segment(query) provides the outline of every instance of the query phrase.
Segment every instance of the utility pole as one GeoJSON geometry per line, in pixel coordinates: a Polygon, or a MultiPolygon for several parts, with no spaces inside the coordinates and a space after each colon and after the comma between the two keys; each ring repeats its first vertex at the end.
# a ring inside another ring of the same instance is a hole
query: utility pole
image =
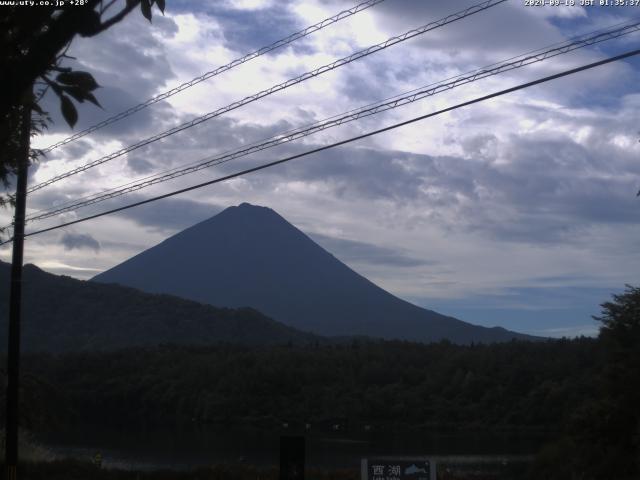
{"type": "Polygon", "coordinates": [[[10,288],[9,321],[7,371],[8,376],[6,402],[5,456],[7,472],[7,480],[17,480],[19,404],[19,371],[20,349],[20,331],[22,284],[23,256],[27,183],[30,147],[31,121],[31,109],[26,102],[21,106],[20,118],[20,144],[17,161],[17,179],[15,203],[13,242],[10,288]]]}

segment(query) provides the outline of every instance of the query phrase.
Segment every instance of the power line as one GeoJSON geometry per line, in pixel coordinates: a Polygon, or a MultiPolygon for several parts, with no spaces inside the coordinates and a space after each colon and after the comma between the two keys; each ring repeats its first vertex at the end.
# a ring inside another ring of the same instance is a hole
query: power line
{"type": "Polygon", "coordinates": [[[210,120],[223,114],[310,79],[397,44],[445,25],[449,24],[503,3],[508,0],[487,0],[441,19],[369,47],[341,59],[315,69],[264,90],[209,113],[177,126],[107,155],[33,186],[29,189],[28,194],[36,191],[63,179],[82,172],[167,137],[210,120]]]}
{"type": "MultiPolygon", "coordinates": [[[[608,33],[614,33],[612,29],[630,23],[626,20],[613,25],[570,37],[566,40],[532,50],[523,53],[498,62],[493,63],[479,69],[470,70],[464,73],[452,76],[438,82],[434,82],[425,86],[416,88],[401,94],[394,95],[381,100],[364,105],[355,109],[328,117],[323,120],[316,122],[305,127],[300,127],[282,132],[274,137],[270,137],[255,141],[248,145],[253,145],[297,132],[302,128],[306,128],[349,114],[396,99],[400,96],[418,92],[423,89],[468,75],[472,74],[480,70],[487,70],[493,67],[516,59],[520,59],[525,56],[543,52],[554,47],[566,46],[569,43],[586,40],[591,37],[603,32],[608,33]]],[[[185,167],[198,164],[204,160],[198,160],[185,165],[176,167],[162,172],[150,175],[113,187],[102,190],[100,194],[106,193],[166,174],[180,170],[185,167]]],[[[78,198],[59,205],[58,206],[66,206],[78,201],[92,198],[97,194],[88,194],[78,198]]],[[[49,210],[39,210],[36,214],[51,211],[49,210]]],[[[623,29],[635,26],[635,24],[624,26],[623,29]]],[[[627,33],[633,33],[629,31],[615,36],[621,36],[627,33]]],[[[607,39],[595,41],[592,44],[598,43],[607,39]]],[[[640,17],[636,17],[632,20],[638,21],[640,17]]],[[[224,155],[231,153],[231,151],[225,151],[224,155]]]]}
{"type": "Polygon", "coordinates": [[[259,142],[238,150],[195,162],[187,166],[177,168],[106,190],[100,193],[83,197],[51,209],[34,213],[28,217],[29,221],[40,220],[101,202],[210,167],[224,163],[270,148],[294,141],[327,129],[409,104],[468,83],[543,61],[556,56],[635,32],[640,31],[640,20],[638,22],[590,36],[583,35],[581,39],[544,50],[540,49],[532,55],[523,54],[520,58],[495,64],[455,77],[451,80],[434,83],[408,93],[399,95],[378,103],[369,105],[310,125],[279,134],[265,141],[259,142]]]}
{"type": "Polygon", "coordinates": [[[590,69],[640,54],[640,48],[625,53],[545,77],[496,92],[424,115],[420,116],[360,135],[278,160],[247,169],[202,183],[113,209],[100,213],[25,234],[25,237],[41,234],[115,213],[201,188],[291,161],[306,156],[350,143],[379,134],[432,117],[507,94],[590,69]]]}
{"type": "Polygon", "coordinates": [[[174,88],[151,98],[146,101],[121,112],[43,149],[41,151],[46,153],[123,119],[148,107],[202,82],[256,58],[293,42],[360,12],[386,0],[368,0],[328,18],[266,46],[247,54],[224,65],[220,66],[174,88]]]}

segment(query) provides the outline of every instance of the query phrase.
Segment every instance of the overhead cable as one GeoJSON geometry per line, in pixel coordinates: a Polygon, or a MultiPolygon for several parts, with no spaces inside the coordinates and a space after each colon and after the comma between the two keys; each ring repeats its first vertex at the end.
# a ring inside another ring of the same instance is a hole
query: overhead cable
{"type": "Polygon", "coordinates": [[[416,90],[373,104],[303,127],[279,134],[264,141],[258,142],[240,149],[204,159],[186,166],[176,168],[88,196],[68,202],[48,210],[37,212],[28,216],[27,220],[31,221],[40,220],[98,203],[207,168],[225,163],[257,152],[293,141],[327,129],[403,106],[475,81],[546,60],[578,49],[635,32],[640,31],[640,21],[590,36],[584,36],[579,40],[564,43],[546,50],[539,50],[535,53],[518,57],[454,77],[445,81],[434,83],[416,90]]]}
{"type": "Polygon", "coordinates": [[[223,107],[131,145],[104,156],[30,187],[28,193],[36,191],[63,179],[105,163],[145,146],[195,126],[272,94],[348,64],[352,62],[422,34],[488,9],[508,0],[486,0],[439,20],[409,31],[362,50],[343,58],[266,89],[223,107]]]}
{"type": "MultiPolygon", "coordinates": [[[[568,70],[509,88],[430,113],[423,115],[379,129],[344,140],[254,167],[188,187],[150,198],[89,216],[27,233],[25,237],[33,236],[123,211],[160,200],[191,191],[278,165],[316,153],[347,144],[392,130],[432,117],[520,90],[524,89],[570,75],[627,58],[640,54],[640,48],[599,61],[568,70]]],[[[11,239],[0,244],[8,243],[11,239]]]]}
{"type": "Polygon", "coordinates": [[[272,51],[292,43],[302,38],[371,7],[386,0],[368,0],[328,18],[266,46],[247,54],[224,65],[220,66],[176,87],[157,95],[146,101],[134,106],[68,137],[40,151],[47,153],[59,147],[76,140],[134,114],[150,106],[222,73],[272,51]]]}

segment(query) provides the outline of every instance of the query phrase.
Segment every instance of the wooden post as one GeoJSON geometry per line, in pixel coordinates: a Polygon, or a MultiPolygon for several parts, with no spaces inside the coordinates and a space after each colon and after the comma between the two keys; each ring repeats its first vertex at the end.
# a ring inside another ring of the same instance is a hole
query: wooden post
{"type": "Polygon", "coordinates": [[[6,403],[5,455],[8,480],[17,480],[19,409],[18,411],[19,383],[20,334],[23,257],[24,234],[30,142],[31,126],[31,109],[23,104],[21,114],[19,159],[17,157],[17,179],[15,203],[13,242],[10,291],[8,344],[7,371],[8,377],[6,403]]]}
{"type": "Polygon", "coordinates": [[[304,480],[305,466],[305,438],[302,436],[280,436],[280,480],[304,480]]]}

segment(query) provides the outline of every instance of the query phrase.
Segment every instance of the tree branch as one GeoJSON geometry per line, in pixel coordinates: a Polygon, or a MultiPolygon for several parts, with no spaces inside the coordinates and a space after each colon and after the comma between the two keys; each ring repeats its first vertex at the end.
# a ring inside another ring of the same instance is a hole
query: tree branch
{"type": "Polygon", "coordinates": [[[140,0],[133,0],[131,1],[127,1],[127,6],[118,13],[106,21],[102,22],[100,26],[90,35],[87,35],[90,37],[102,32],[119,22],[134,9],[140,4],[140,0]]]}
{"type": "Polygon", "coordinates": [[[100,13],[101,15],[105,13],[109,8],[115,4],[117,0],[111,0],[106,6],[102,6],[102,3],[101,5],[101,9],[100,13]]]}
{"type": "MultiPolygon", "coordinates": [[[[126,5],[117,13],[103,22],[100,13],[97,9],[104,4],[104,0],[85,0],[84,8],[73,8],[65,9],[58,15],[50,16],[45,19],[40,19],[40,27],[46,24],[46,29],[31,28],[31,32],[36,33],[29,41],[27,53],[11,59],[11,68],[5,68],[0,76],[3,84],[3,91],[0,97],[0,114],[4,114],[23,100],[25,92],[29,91],[36,80],[47,73],[60,57],[65,57],[64,49],[78,33],[86,37],[92,37],[108,29],[122,20],[133,10],[140,5],[141,0],[126,0],[126,5]]],[[[115,0],[111,0],[102,11],[112,6],[115,0]]],[[[28,17],[29,25],[33,25],[34,17],[28,17]]]]}

